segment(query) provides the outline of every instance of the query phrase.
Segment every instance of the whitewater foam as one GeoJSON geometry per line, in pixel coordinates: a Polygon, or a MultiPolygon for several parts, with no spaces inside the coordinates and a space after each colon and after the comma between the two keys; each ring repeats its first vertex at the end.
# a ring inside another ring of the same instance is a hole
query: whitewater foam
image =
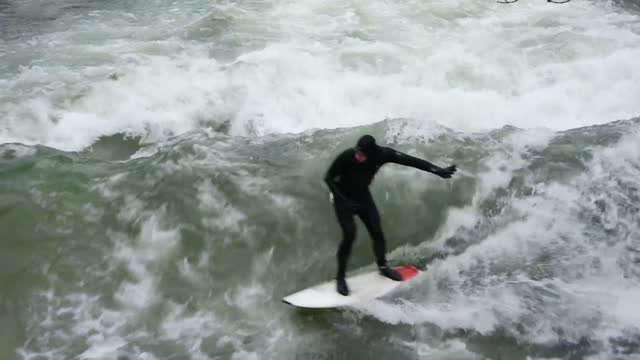
{"type": "MultiPolygon", "coordinates": [[[[66,150],[77,150],[90,145],[102,136],[122,133],[141,136],[144,142],[154,142],[195,129],[229,124],[231,134],[250,136],[369,124],[387,118],[408,118],[434,122],[463,132],[490,129],[508,124],[525,128],[540,127],[563,129],[632,117],[640,112],[636,97],[640,84],[636,60],[640,55],[640,34],[637,17],[602,3],[582,3],[559,7],[523,3],[511,7],[497,4],[405,3],[356,2],[352,4],[304,2],[293,5],[273,1],[262,6],[228,5],[228,30],[212,34],[213,39],[185,39],[184,28],[194,29],[217,25],[216,8],[209,18],[199,10],[186,12],[157,43],[157,48],[150,52],[147,42],[134,38],[127,43],[122,37],[139,29],[129,22],[123,29],[119,15],[100,13],[103,29],[118,41],[87,45],[74,35],[90,23],[36,38],[34,44],[20,49],[20,55],[30,60],[17,71],[0,76],[7,85],[2,92],[0,141],[42,144],[66,150]],[[52,62],[36,61],[34,49],[45,42],[57,43],[56,52],[66,49],[94,53],[89,66],[77,66],[71,57],[59,63],[48,46],[39,50],[52,62]],[[236,30],[239,43],[259,32],[270,33],[262,45],[243,47],[225,37],[236,30]],[[231,58],[211,56],[210,46],[204,40],[218,42],[216,55],[224,45],[231,58]],[[108,62],[99,54],[110,54],[108,62]]],[[[167,26],[169,16],[165,20],[148,26],[167,26]]]]}
{"type": "MultiPolygon", "coordinates": [[[[628,306],[639,298],[636,289],[640,278],[628,271],[630,263],[637,260],[628,257],[629,249],[635,247],[640,223],[637,212],[627,204],[637,182],[637,133],[631,133],[613,147],[594,149],[594,159],[587,164],[588,171],[565,183],[560,182],[530,184],[536,187],[535,194],[526,197],[510,196],[508,210],[496,214],[490,231],[485,234],[469,231],[486,219],[478,211],[476,202],[463,212],[451,212],[438,241],[427,246],[446,248],[446,239],[455,234],[469,243],[467,247],[430,264],[428,271],[413,284],[411,292],[402,294],[408,299],[399,305],[381,300],[358,309],[390,324],[435,325],[448,332],[461,328],[487,335],[499,330],[527,343],[546,346],[579,343],[585,336],[601,355],[625,351],[616,342],[640,333],[640,323],[628,306]],[[597,209],[604,201],[607,212],[597,209]]],[[[508,182],[495,182],[481,174],[481,179],[488,179],[492,186],[478,185],[478,193],[485,197],[499,189],[508,189],[508,182]]],[[[513,170],[526,168],[529,161],[521,161],[505,175],[512,179],[513,170]]]]}

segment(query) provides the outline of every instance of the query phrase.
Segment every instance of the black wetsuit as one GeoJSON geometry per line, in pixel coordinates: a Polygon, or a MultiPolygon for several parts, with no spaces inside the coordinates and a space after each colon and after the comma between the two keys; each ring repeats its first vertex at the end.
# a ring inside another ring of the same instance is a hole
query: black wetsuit
{"type": "Polygon", "coordinates": [[[409,166],[433,173],[443,177],[451,177],[452,170],[443,169],[426,161],[394,150],[390,148],[375,145],[375,140],[371,137],[373,144],[363,149],[359,147],[348,149],[341,153],[334,161],[326,174],[325,181],[334,195],[334,208],[343,233],[343,238],[337,253],[338,263],[337,279],[344,279],[346,271],[346,266],[356,234],[354,215],[358,215],[365,225],[373,241],[373,246],[378,266],[382,266],[386,264],[384,235],[381,226],[379,213],[369,190],[369,186],[380,167],[387,163],[394,163],[409,166]],[[356,159],[358,152],[364,153],[366,157],[365,161],[356,159]]]}

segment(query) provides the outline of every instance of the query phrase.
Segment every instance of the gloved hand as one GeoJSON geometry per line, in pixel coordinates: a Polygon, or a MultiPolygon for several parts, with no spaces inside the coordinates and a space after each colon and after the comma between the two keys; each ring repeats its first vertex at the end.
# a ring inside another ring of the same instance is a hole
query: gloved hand
{"type": "Polygon", "coordinates": [[[455,173],[457,169],[456,165],[452,165],[450,166],[445,168],[441,168],[437,170],[436,170],[435,174],[443,178],[451,178],[454,173],[455,173]]]}

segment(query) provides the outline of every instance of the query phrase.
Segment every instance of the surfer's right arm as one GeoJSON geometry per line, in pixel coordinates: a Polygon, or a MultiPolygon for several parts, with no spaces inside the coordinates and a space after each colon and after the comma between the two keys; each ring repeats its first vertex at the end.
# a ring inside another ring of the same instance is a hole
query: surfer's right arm
{"type": "Polygon", "coordinates": [[[353,204],[354,202],[342,193],[339,188],[338,183],[341,177],[344,173],[344,168],[348,165],[347,162],[349,158],[347,150],[338,156],[333,162],[329,168],[325,176],[324,180],[336,200],[343,201],[349,204],[353,204]]]}

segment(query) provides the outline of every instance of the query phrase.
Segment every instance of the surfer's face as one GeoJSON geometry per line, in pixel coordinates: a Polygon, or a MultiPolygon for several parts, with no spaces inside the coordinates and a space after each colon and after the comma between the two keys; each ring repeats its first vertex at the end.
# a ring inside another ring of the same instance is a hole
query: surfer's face
{"type": "Polygon", "coordinates": [[[367,156],[364,152],[357,150],[356,150],[354,154],[355,158],[358,163],[362,163],[366,162],[367,158],[367,156]]]}

